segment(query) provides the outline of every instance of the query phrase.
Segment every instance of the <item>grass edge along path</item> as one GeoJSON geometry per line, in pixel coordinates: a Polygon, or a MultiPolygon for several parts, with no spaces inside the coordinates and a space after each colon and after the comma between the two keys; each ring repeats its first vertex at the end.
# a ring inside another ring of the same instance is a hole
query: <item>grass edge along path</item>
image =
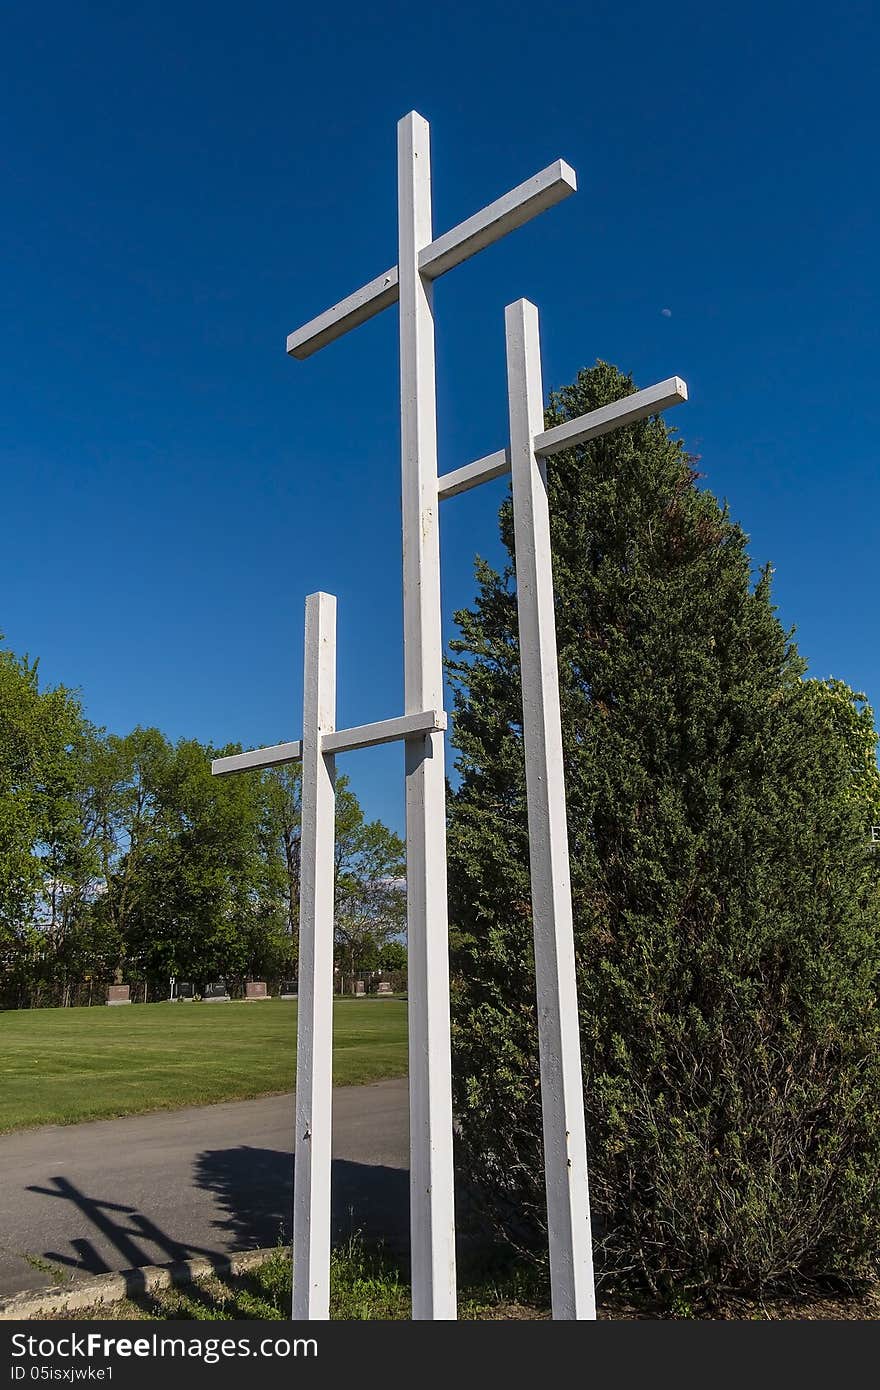
{"type": "MultiPolygon", "coordinates": [[[[48,1124],[63,1125],[289,1092],[295,1085],[297,1003],[272,999],[253,1003],[173,1003],[70,1009],[0,1011],[0,1134],[48,1124]]],[[[407,1017],[404,999],[338,998],[334,1005],[334,1085],[358,1085],[407,1074],[407,1017]]]]}
{"type": "MultiPolygon", "coordinates": [[[[160,1285],[146,1292],[72,1311],[28,1311],[28,1319],[89,1321],[96,1320],[288,1320],[290,1312],[290,1246],[280,1246],[270,1251],[254,1252],[247,1257],[247,1267],[221,1273],[207,1272],[176,1286],[160,1285]]],[[[409,1320],[411,1316],[410,1285],[399,1261],[381,1249],[365,1247],[356,1235],[345,1244],[333,1250],[331,1258],[331,1320],[409,1320]]],[[[485,1276],[460,1292],[459,1313],[460,1320],[549,1317],[543,1293],[531,1270],[509,1269],[500,1281],[485,1276]]]]}
{"type": "MultiPolygon", "coordinates": [[[[193,1320],[220,1321],[285,1320],[289,1318],[290,1280],[290,1248],[281,1246],[239,1273],[208,1274],[180,1287],[167,1287],[74,1313],[75,1320],[193,1320]]],[[[846,1295],[807,1290],[799,1296],[763,1300],[728,1297],[715,1308],[663,1308],[611,1296],[601,1300],[598,1315],[601,1320],[880,1320],[880,1285],[861,1293],[846,1295]]],[[[365,1247],[356,1236],[345,1245],[334,1250],[331,1263],[331,1320],[406,1320],[411,1317],[410,1288],[400,1262],[380,1249],[365,1247]]],[[[479,1266],[466,1273],[459,1297],[459,1320],[507,1321],[549,1319],[549,1292],[543,1279],[535,1268],[515,1260],[501,1262],[493,1273],[479,1266]]],[[[64,1312],[44,1314],[46,1320],[66,1319],[64,1312]]]]}

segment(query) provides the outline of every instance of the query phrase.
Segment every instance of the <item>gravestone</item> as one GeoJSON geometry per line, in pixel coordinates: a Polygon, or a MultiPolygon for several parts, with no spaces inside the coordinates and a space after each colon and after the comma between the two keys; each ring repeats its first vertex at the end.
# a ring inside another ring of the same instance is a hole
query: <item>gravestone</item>
{"type": "Polygon", "coordinates": [[[362,979],[355,982],[355,996],[365,996],[365,983],[362,979]]]}
{"type": "Polygon", "coordinates": [[[176,996],[179,1002],[192,1002],[194,997],[194,985],[190,982],[180,982],[176,984],[176,996]]]}
{"type": "Polygon", "coordinates": [[[297,980],[285,980],[281,982],[280,995],[281,999],[297,999],[297,980]]]}
{"type": "Polygon", "coordinates": [[[202,996],[203,1002],[229,1002],[229,997],[225,981],[220,981],[210,983],[206,986],[202,996]]]}
{"type": "Polygon", "coordinates": [[[246,1001],[251,1001],[264,1000],[268,999],[267,988],[265,981],[247,981],[245,987],[245,997],[246,1001]]]}
{"type": "Polygon", "coordinates": [[[130,986],[123,984],[114,984],[108,986],[106,1003],[108,1006],[113,1005],[126,1005],[131,1003],[130,994],[130,986]]]}
{"type": "Polygon", "coordinates": [[[392,995],[393,991],[391,983],[387,981],[380,981],[377,986],[377,995],[386,997],[392,995]]]}

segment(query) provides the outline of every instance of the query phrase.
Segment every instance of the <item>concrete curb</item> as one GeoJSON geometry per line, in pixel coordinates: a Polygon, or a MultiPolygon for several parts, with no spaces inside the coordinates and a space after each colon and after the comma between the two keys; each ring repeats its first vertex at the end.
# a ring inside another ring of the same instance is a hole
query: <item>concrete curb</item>
{"type": "Polygon", "coordinates": [[[276,1252],[276,1248],[262,1248],[214,1258],[200,1258],[167,1265],[148,1266],[104,1275],[85,1281],[79,1281],[67,1287],[51,1286],[45,1289],[16,1294],[0,1299],[0,1320],[29,1320],[52,1314],[75,1314],[91,1308],[115,1303],[127,1298],[167,1288],[186,1285],[205,1277],[244,1273],[261,1265],[276,1252]]]}

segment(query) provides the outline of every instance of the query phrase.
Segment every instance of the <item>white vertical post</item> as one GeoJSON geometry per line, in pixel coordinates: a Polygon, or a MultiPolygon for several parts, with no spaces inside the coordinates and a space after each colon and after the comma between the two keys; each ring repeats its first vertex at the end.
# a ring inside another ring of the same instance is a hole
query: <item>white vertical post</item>
{"type": "Polygon", "coordinates": [[[335,759],[321,752],[321,738],[335,730],[336,676],[336,598],[319,592],[306,599],[301,815],[301,870],[293,1234],[293,1319],[326,1320],[329,1316],[332,1045],[335,809],[335,759]]]}
{"type": "Polygon", "coordinates": [[[523,299],[507,307],[505,314],[516,576],[521,669],[545,1169],[553,1315],[554,1319],[594,1319],[595,1312],[584,1106],[577,1001],[548,502],[544,461],[535,455],[535,438],[543,432],[543,397],[537,308],[523,299]]]}
{"type": "MultiPolygon", "coordinates": [[[[445,808],[444,735],[439,731],[406,740],[407,897],[409,1006],[410,1190],[413,1319],[455,1319],[456,1306],[445,808]]],[[[431,282],[419,272],[419,254],[432,240],[430,145],[428,123],[415,112],[398,123],[399,309],[401,409],[405,714],[443,706],[433,297],[431,282]]]]}

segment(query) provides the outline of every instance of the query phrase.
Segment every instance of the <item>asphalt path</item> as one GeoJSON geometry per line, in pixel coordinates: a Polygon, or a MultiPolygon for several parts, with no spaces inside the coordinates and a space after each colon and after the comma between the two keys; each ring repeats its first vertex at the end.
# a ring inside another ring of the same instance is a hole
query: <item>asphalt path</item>
{"type": "MultiPolygon", "coordinates": [[[[53,1277],[102,1273],[274,1244],[289,1237],[292,1193],[293,1097],[286,1095],[65,1126],[46,1126],[0,1137],[0,1296],[46,1286],[53,1277]]],[[[408,1112],[406,1079],[334,1090],[332,1199],[334,1238],[338,1241],[357,1231],[401,1249],[408,1240],[408,1112]]]]}

